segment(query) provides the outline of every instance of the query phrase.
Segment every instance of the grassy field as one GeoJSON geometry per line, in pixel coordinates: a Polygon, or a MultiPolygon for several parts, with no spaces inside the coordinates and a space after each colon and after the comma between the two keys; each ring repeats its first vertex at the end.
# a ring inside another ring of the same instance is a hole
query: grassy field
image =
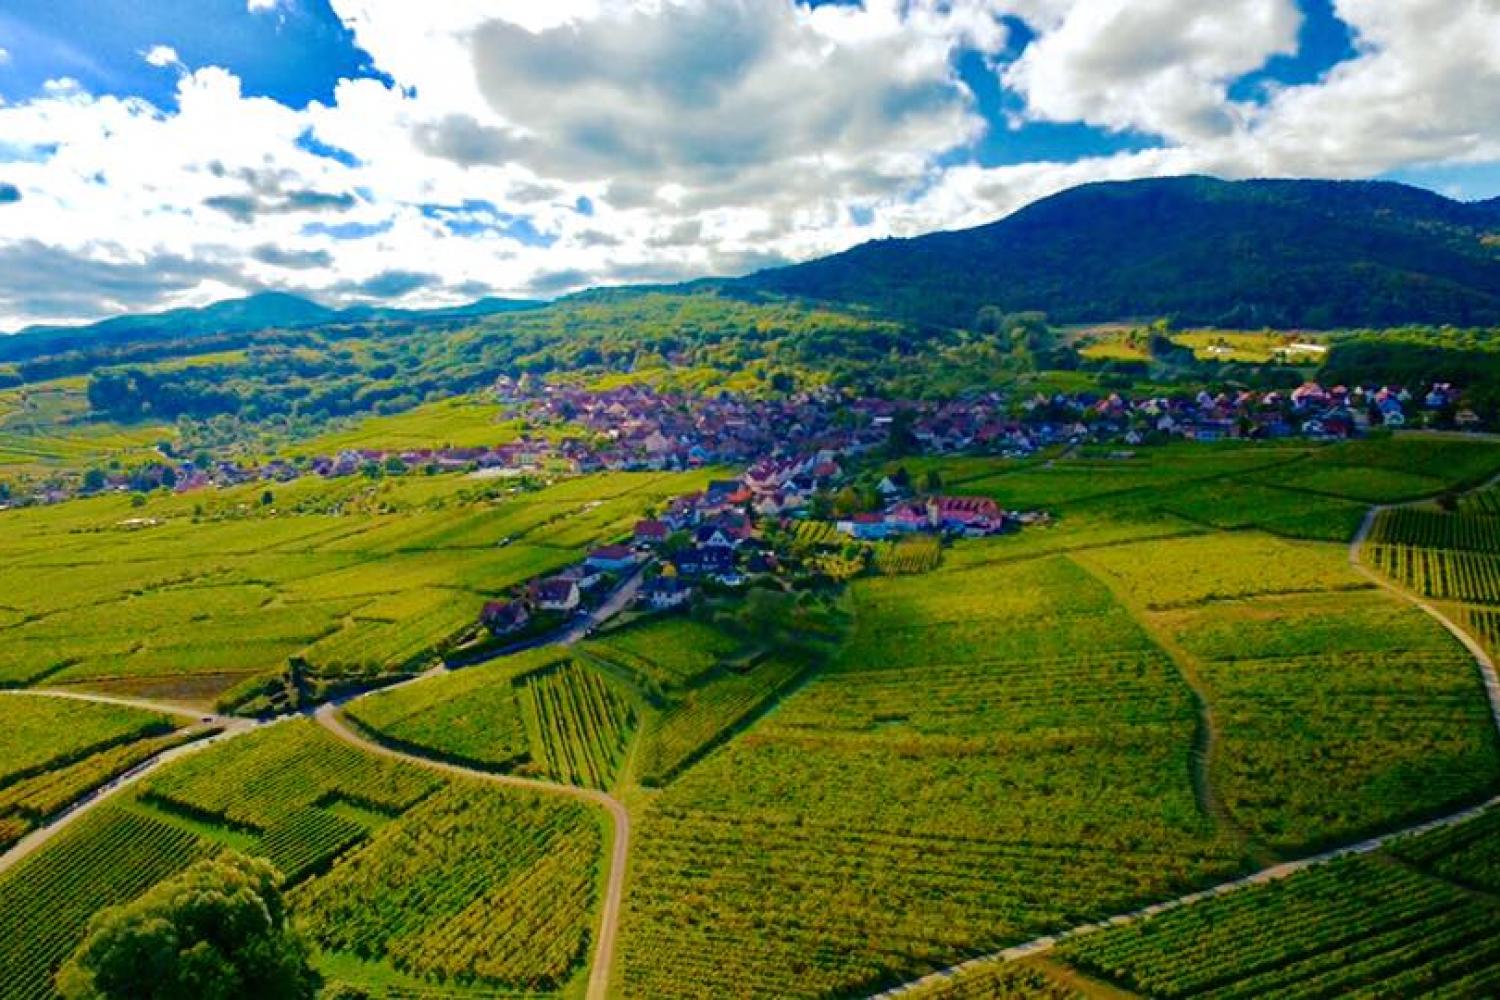
{"type": "Polygon", "coordinates": [[[263,487],[157,498],[139,508],[120,496],[0,513],[0,685],[59,684],[120,693],[168,696],[203,704],[249,697],[296,658],[314,678],[360,678],[416,669],[473,629],[486,598],[576,560],[589,545],[624,534],[644,507],[701,484],[708,475],[621,474],[564,481],[541,491],[512,493],[509,486],[453,476],[294,482],[263,487]]]}

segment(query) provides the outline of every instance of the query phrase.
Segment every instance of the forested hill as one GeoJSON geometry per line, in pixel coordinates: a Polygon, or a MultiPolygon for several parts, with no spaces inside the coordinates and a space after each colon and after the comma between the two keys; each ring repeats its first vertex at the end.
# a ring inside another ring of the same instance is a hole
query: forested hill
{"type": "Polygon", "coordinates": [[[1468,204],[1395,183],[1280,180],[1225,182],[1201,176],[1086,185],[1035,203],[998,222],[969,230],[871,242],[832,257],[752,275],[732,285],[834,302],[863,304],[900,319],[964,326],[987,304],[1009,312],[1040,310],[1061,323],[1158,317],[1229,327],[1287,327],[1386,326],[1402,323],[1500,324],[1500,200],[1468,204]]]}

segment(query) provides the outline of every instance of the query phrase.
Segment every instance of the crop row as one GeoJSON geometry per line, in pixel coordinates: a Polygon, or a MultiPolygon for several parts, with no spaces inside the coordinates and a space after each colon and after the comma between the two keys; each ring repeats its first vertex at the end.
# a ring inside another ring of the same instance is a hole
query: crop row
{"type": "Polygon", "coordinates": [[[1381,511],[1373,525],[1369,538],[1374,545],[1396,545],[1481,552],[1500,553],[1500,517],[1453,514],[1408,507],[1400,507],[1381,511]]]}
{"type": "Polygon", "coordinates": [[[659,786],[665,784],[718,743],[800,675],[806,667],[792,660],[775,659],[758,665],[746,674],[731,673],[684,694],[681,701],[665,710],[652,723],[645,741],[641,778],[644,784],[659,786]]]}
{"type": "Polygon", "coordinates": [[[0,879],[0,997],[4,1000],[48,1000],[55,995],[51,981],[58,967],[78,944],[89,918],[100,909],[132,899],[162,879],[180,871],[203,853],[200,839],[178,827],[105,806],[82,820],[43,852],[28,859],[0,879]]]}
{"type": "Polygon", "coordinates": [[[335,739],[308,720],[280,723],[234,741],[209,754],[195,756],[148,780],[145,794],[196,814],[215,817],[234,825],[266,830],[302,809],[335,795],[391,813],[404,811],[433,791],[440,782],[426,773],[366,754],[335,739]]]}
{"type": "Polygon", "coordinates": [[[1487,489],[1477,490],[1463,495],[1459,500],[1459,512],[1465,514],[1475,514],[1492,517],[1500,517],[1500,487],[1492,487],[1487,489]]]}
{"type": "Polygon", "coordinates": [[[427,978],[498,983],[536,989],[560,986],[584,957],[601,839],[598,826],[583,806],[512,792],[501,794],[478,786],[454,785],[378,831],[367,847],[293,893],[293,906],[319,945],[372,960],[388,959],[404,971],[427,978]]]}
{"type": "Polygon", "coordinates": [[[1500,555],[1383,544],[1371,546],[1370,552],[1371,562],[1382,572],[1424,596],[1440,599],[1486,603],[1500,603],[1500,555]]]}
{"type": "Polygon", "coordinates": [[[514,670],[543,665],[556,654],[548,650],[543,656],[527,654],[494,664],[454,672],[417,684],[378,693],[351,703],[345,710],[357,723],[385,738],[482,767],[505,769],[527,760],[531,750],[512,678],[514,670]]]}
{"type": "Polygon", "coordinates": [[[341,853],[364,839],[366,831],[362,825],[321,808],[308,807],[291,814],[267,829],[260,842],[259,849],[280,871],[288,884],[295,884],[324,869],[341,853]]]}
{"type": "Polygon", "coordinates": [[[0,817],[11,816],[31,823],[53,815],[88,792],[101,786],[143,761],[193,738],[185,733],[177,732],[118,745],[87,757],[75,763],[41,773],[14,783],[0,790],[0,817]]]}
{"type": "Polygon", "coordinates": [[[51,769],[79,761],[90,755],[133,740],[170,731],[174,726],[165,716],[136,708],[67,699],[16,695],[0,698],[0,787],[51,769]]]}
{"type": "Polygon", "coordinates": [[[521,690],[524,716],[531,733],[534,763],[543,773],[559,780],[602,789],[610,785],[634,721],[633,713],[628,703],[596,672],[572,660],[526,677],[521,690]]]}
{"type": "Polygon", "coordinates": [[[660,688],[676,687],[692,683],[738,649],[739,643],[729,635],[709,624],[683,617],[667,617],[647,621],[610,632],[585,647],[588,652],[608,660],[660,688]]]}
{"type": "Polygon", "coordinates": [[[1493,908],[1455,887],[1377,859],[1361,858],[1337,862],[1296,876],[1167,913],[1143,923],[1084,937],[1064,946],[1059,954],[1074,966],[1154,997],[1251,998],[1269,996],[1296,998],[1358,994],[1394,997],[1426,997],[1473,972],[1493,968],[1500,959],[1500,942],[1493,937],[1493,908]]]}
{"type": "Polygon", "coordinates": [[[1399,844],[1393,849],[1394,853],[1450,881],[1500,894],[1500,809],[1493,809],[1468,822],[1438,830],[1399,844]]]}
{"type": "Polygon", "coordinates": [[[634,855],[622,960],[624,996],[657,1000],[730,996],[806,997],[855,995],[950,962],[957,955],[988,949],[1130,905],[1197,871],[1201,858],[1131,849],[1093,850],[1079,844],[1047,850],[1019,839],[1006,843],[989,840],[981,829],[956,829],[921,835],[867,830],[856,816],[830,809],[824,816],[713,815],[663,804],[644,817],[634,855]]]}
{"type": "Polygon", "coordinates": [[[981,967],[948,980],[914,989],[903,995],[910,1000],[1085,1000],[1088,994],[1061,983],[1034,967],[1017,964],[1001,964],[981,967]]]}
{"type": "Polygon", "coordinates": [[[880,573],[886,575],[899,575],[927,573],[937,568],[942,558],[941,540],[929,535],[918,535],[894,542],[881,544],[875,548],[875,566],[880,573]]]}

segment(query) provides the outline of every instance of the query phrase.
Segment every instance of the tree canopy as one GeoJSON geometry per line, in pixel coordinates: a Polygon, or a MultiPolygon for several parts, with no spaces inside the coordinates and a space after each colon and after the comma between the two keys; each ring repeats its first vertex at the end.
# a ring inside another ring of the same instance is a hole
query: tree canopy
{"type": "Polygon", "coordinates": [[[279,889],[280,874],[267,862],[231,852],[198,863],[178,875],[157,885],[135,901],[100,912],[91,922],[85,939],[57,976],[58,991],[68,1000],[221,1000],[255,997],[264,1000],[302,1000],[314,997],[322,981],[310,965],[308,947],[290,926],[279,889]]]}

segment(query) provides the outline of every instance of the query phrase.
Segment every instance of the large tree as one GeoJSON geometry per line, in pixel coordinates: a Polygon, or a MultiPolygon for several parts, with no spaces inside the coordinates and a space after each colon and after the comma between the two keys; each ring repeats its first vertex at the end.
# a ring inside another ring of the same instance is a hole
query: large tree
{"type": "Polygon", "coordinates": [[[135,901],[100,912],[92,921],[85,939],[58,975],[57,987],[67,1000],[229,1000],[253,996],[267,1000],[302,1000],[315,996],[321,981],[308,962],[308,947],[290,926],[278,886],[281,876],[269,863],[230,852],[199,863],[160,884],[135,901]]]}

